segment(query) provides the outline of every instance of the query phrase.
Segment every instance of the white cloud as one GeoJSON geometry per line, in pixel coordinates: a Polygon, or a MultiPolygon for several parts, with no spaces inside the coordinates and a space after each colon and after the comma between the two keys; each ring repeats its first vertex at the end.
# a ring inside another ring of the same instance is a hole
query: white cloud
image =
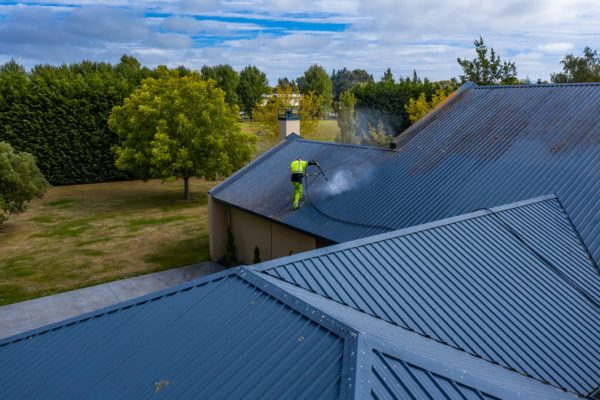
{"type": "Polygon", "coordinates": [[[197,33],[201,28],[202,23],[196,19],[191,17],[185,16],[174,16],[164,19],[161,26],[165,29],[171,31],[179,33],[188,33],[190,34],[197,33]]]}
{"type": "Polygon", "coordinates": [[[142,0],[41,0],[36,2],[49,7],[19,5],[0,7],[0,62],[14,57],[19,62],[35,63],[46,62],[56,63],[77,61],[86,58],[116,62],[122,52],[131,52],[149,65],[162,63],[173,65],[183,64],[195,68],[208,64],[228,63],[239,69],[251,63],[266,71],[271,81],[284,76],[295,78],[312,64],[319,63],[329,70],[345,67],[365,69],[378,78],[388,66],[397,75],[410,75],[415,68],[420,75],[443,80],[461,73],[455,58],[474,58],[472,41],[480,35],[504,58],[516,62],[519,76],[548,79],[551,72],[561,70],[560,61],[566,53],[580,53],[585,45],[600,49],[600,11],[595,0],[506,0],[502,2],[487,0],[422,0],[418,2],[403,0],[336,0],[313,1],[267,0],[146,1],[142,0]],[[331,23],[344,23],[349,26],[344,32],[322,30],[322,25],[331,23]]]}

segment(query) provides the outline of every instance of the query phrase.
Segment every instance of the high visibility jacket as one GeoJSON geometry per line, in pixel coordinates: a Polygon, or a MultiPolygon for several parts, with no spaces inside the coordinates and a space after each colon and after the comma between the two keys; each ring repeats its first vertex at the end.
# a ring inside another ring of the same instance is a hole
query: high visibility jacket
{"type": "Polygon", "coordinates": [[[306,169],[309,164],[309,162],[304,160],[295,160],[291,162],[291,173],[294,174],[298,173],[300,174],[304,174],[306,169]]]}

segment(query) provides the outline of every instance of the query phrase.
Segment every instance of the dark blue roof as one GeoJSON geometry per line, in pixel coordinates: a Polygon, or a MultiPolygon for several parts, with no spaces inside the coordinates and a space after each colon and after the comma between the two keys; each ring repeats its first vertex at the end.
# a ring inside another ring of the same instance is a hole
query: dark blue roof
{"type": "Polygon", "coordinates": [[[309,309],[310,318],[277,299],[279,290],[259,289],[240,273],[230,273],[223,275],[107,309],[102,312],[79,318],[5,341],[0,347],[0,383],[3,399],[96,398],[150,398],[158,394],[163,398],[278,398],[338,398],[343,367],[342,363],[346,338],[356,337],[356,333],[338,323],[334,324],[321,313],[309,309]]]}
{"type": "MultiPolygon", "coordinates": [[[[593,326],[598,317],[571,287],[554,281],[533,256],[517,248],[509,266],[501,253],[516,246],[492,217],[483,211],[463,218],[321,250],[257,265],[254,269],[238,268],[5,340],[0,342],[0,387],[5,398],[135,398],[157,396],[168,398],[329,398],[352,399],[383,398],[573,399],[577,396],[545,382],[570,376],[565,388],[591,386],[599,368],[590,360],[598,358],[600,339],[594,330],[581,329],[581,315],[593,326]],[[525,365],[551,369],[557,374],[547,377],[502,364],[517,358],[525,365]],[[527,338],[512,338],[523,354],[510,350],[505,329],[521,332],[528,327],[527,338]],[[467,251],[474,235],[496,238],[500,250],[490,249],[485,241],[467,251]],[[483,278],[495,282],[503,273],[506,284],[493,291],[483,278]],[[511,283],[521,302],[504,298],[511,283]],[[564,323],[578,320],[578,329],[567,334],[564,323]],[[502,320],[494,326],[502,332],[492,333],[487,325],[493,317],[502,320]],[[535,271],[540,283],[519,281],[535,271]],[[453,256],[452,247],[462,246],[466,256],[453,256]],[[543,286],[547,293],[520,293],[543,286]],[[427,268],[413,257],[430,257],[427,268]],[[443,264],[435,260],[437,251],[445,252],[443,264]],[[418,319],[424,321],[421,331],[412,326],[418,319]],[[499,354],[503,357],[497,364],[487,360],[499,354]],[[506,309],[501,311],[497,302],[506,300],[506,309]],[[406,325],[398,322],[396,316],[405,316],[406,325]],[[552,364],[557,354],[562,357],[558,365],[552,364]],[[543,345],[532,343],[543,335],[543,345]],[[479,271],[468,263],[477,260],[479,271]],[[536,328],[528,319],[544,325],[536,328]],[[555,305],[556,313],[545,309],[555,305]],[[413,271],[400,271],[400,265],[413,271]],[[456,335],[444,337],[450,330],[456,335]]],[[[541,250],[579,285],[591,267],[579,242],[552,198],[495,211],[537,247],[537,231],[557,230],[556,241],[541,250]]]]}
{"type": "MultiPolygon", "coordinates": [[[[582,396],[589,395],[600,385],[600,334],[600,275],[559,202],[553,195],[493,209],[334,246],[264,263],[255,267],[264,273],[306,290],[397,326],[429,339],[582,396]]],[[[335,316],[360,329],[356,322],[335,316]]]]}
{"type": "Polygon", "coordinates": [[[405,136],[413,138],[399,151],[308,141],[295,137],[286,141],[211,191],[214,198],[283,223],[299,230],[336,242],[342,242],[463,214],[478,208],[496,206],[552,193],[557,194],[595,259],[600,261],[600,203],[597,199],[600,190],[600,83],[573,85],[540,85],[505,87],[477,87],[464,91],[438,111],[413,127],[405,136]],[[299,156],[319,161],[333,183],[333,187],[317,175],[308,179],[310,198],[298,212],[290,211],[292,190],[289,180],[289,162],[299,156]]]}

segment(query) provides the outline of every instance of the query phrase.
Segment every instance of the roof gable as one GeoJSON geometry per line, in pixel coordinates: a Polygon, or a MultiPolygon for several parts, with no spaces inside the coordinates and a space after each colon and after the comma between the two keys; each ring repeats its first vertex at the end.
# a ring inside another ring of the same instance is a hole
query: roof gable
{"type": "Polygon", "coordinates": [[[559,387],[585,395],[594,390],[600,382],[600,368],[595,361],[600,357],[600,333],[594,329],[573,329],[574,325],[600,326],[600,311],[584,295],[589,295],[599,302],[600,276],[557,199],[552,195],[537,200],[499,208],[491,211],[484,210],[465,216],[302,254],[287,260],[275,260],[256,267],[264,273],[424,336],[559,387]]]}

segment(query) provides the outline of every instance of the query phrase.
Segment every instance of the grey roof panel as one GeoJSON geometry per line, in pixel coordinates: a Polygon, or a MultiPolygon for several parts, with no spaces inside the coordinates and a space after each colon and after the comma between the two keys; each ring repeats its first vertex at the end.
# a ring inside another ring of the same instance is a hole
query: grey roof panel
{"type": "MultiPolygon", "coordinates": [[[[358,330],[360,337],[358,351],[362,356],[357,363],[359,371],[357,375],[357,397],[362,398],[370,398],[374,393],[381,397],[382,388],[377,382],[378,376],[387,378],[388,385],[400,387],[396,392],[388,395],[397,398],[412,398],[406,395],[406,387],[419,387],[412,390],[412,394],[427,392],[430,398],[458,398],[474,396],[478,398],[527,399],[574,399],[579,396],[540,382],[515,371],[484,360],[373,316],[364,313],[279,279],[267,275],[265,279],[340,321],[358,330]],[[393,380],[388,369],[397,363],[410,370],[414,377],[396,376],[393,380]]],[[[415,398],[428,398],[424,395],[415,398]]]]}
{"type": "Polygon", "coordinates": [[[159,394],[168,398],[295,398],[306,396],[313,398],[339,398],[344,338],[318,324],[235,274],[219,278],[137,303],[124,304],[100,315],[47,330],[4,343],[0,348],[1,384],[4,398],[147,398],[159,394]]]}
{"type": "Polygon", "coordinates": [[[411,131],[412,138],[399,152],[307,141],[295,137],[214,190],[212,194],[217,199],[335,242],[342,242],[388,231],[386,227],[400,229],[467,213],[477,208],[498,206],[551,193],[557,194],[596,261],[600,261],[600,204],[597,200],[600,185],[600,83],[578,85],[538,85],[507,87],[478,87],[465,91],[411,131]],[[289,161],[299,157],[318,160],[335,184],[333,188],[320,177],[309,177],[309,190],[313,204],[308,202],[297,212],[290,211],[292,189],[289,180],[289,161]]]}
{"type": "Polygon", "coordinates": [[[491,213],[484,210],[465,216],[321,249],[284,260],[275,260],[255,267],[263,272],[424,336],[559,387],[585,395],[600,385],[600,332],[593,327],[600,326],[600,312],[582,293],[600,300],[600,277],[556,197],[548,196],[540,199],[496,209],[491,213]],[[549,266],[526,246],[531,246],[558,270],[549,266]]]}

